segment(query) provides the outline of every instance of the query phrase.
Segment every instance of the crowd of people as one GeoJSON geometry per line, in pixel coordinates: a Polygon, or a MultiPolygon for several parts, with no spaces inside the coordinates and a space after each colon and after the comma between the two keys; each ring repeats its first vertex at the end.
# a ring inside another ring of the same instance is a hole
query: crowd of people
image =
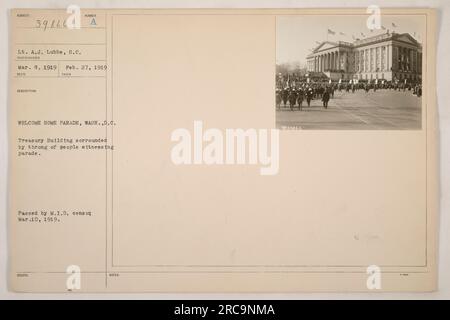
{"type": "Polygon", "coordinates": [[[322,105],[327,110],[329,101],[334,97],[336,91],[342,92],[342,91],[354,93],[359,90],[364,90],[367,94],[372,90],[375,92],[381,90],[410,91],[419,98],[422,94],[422,85],[419,83],[411,83],[395,81],[351,81],[345,82],[317,81],[315,82],[303,81],[297,80],[286,81],[282,86],[278,81],[276,88],[276,105],[277,109],[288,108],[292,111],[296,109],[302,111],[304,102],[306,106],[311,107],[311,101],[317,99],[321,99],[322,105]]]}

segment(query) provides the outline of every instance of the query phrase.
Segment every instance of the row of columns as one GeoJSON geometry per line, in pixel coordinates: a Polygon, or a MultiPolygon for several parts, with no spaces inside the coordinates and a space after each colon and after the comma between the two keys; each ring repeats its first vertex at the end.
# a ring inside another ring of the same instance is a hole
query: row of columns
{"type": "Polygon", "coordinates": [[[391,44],[387,45],[360,50],[355,53],[355,60],[356,72],[365,72],[388,71],[393,67],[393,70],[400,70],[414,72],[421,72],[420,53],[416,50],[409,48],[398,46],[393,46],[391,44]]]}
{"type": "Polygon", "coordinates": [[[396,57],[398,60],[400,64],[397,69],[404,70],[402,71],[407,70],[413,72],[421,72],[421,66],[420,59],[421,61],[420,53],[416,50],[409,48],[399,46],[398,49],[398,57],[396,57]]]}
{"type": "Polygon", "coordinates": [[[394,46],[391,44],[387,44],[376,47],[362,48],[351,53],[351,58],[354,62],[352,70],[347,70],[347,52],[343,51],[337,51],[318,54],[310,58],[308,62],[308,70],[312,72],[324,72],[330,70],[336,71],[341,70],[361,73],[374,72],[383,72],[390,71],[392,67],[395,70],[399,70],[414,72],[421,72],[421,53],[416,50],[399,46],[394,46]]]}
{"type": "Polygon", "coordinates": [[[390,45],[369,48],[356,51],[355,54],[355,66],[356,72],[370,72],[385,71],[389,71],[392,66],[392,46],[390,45]]]}
{"type": "Polygon", "coordinates": [[[355,71],[360,73],[375,72],[382,72],[391,71],[391,67],[395,71],[399,70],[417,73],[421,73],[421,54],[416,50],[399,46],[394,46],[391,44],[382,46],[362,49],[355,52],[355,71]]]}
{"type": "Polygon", "coordinates": [[[333,51],[335,52],[330,52],[316,55],[311,61],[310,71],[319,72],[324,72],[330,70],[340,70],[341,68],[341,52],[339,51],[333,51]]]}

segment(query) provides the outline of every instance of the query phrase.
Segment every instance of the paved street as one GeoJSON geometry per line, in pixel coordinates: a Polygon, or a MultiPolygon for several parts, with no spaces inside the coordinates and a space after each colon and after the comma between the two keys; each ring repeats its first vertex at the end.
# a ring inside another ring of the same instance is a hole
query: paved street
{"type": "Polygon", "coordinates": [[[328,109],[322,108],[322,101],[319,99],[313,100],[310,107],[305,107],[306,101],[303,102],[303,111],[296,110],[291,112],[289,108],[283,108],[276,111],[277,128],[282,129],[329,129],[333,130],[342,129],[346,130],[351,129],[367,129],[371,130],[378,129],[396,130],[401,129],[421,129],[421,98],[419,98],[410,91],[379,90],[374,93],[372,89],[368,94],[364,90],[360,90],[353,93],[344,91],[340,92],[336,91],[333,99],[330,99],[328,109]]]}

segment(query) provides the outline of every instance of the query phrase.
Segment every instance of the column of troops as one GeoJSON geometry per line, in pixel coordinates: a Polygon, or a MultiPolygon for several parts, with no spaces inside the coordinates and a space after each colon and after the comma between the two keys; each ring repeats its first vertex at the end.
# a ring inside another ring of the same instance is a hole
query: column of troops
{"type": "Polygon", "coordinates": [[[313,81],[296,77],[286,77],[278,76],[276,86],[276,105],[277,109],[288,108],[293,111],[294,109],[302,110],[304,101],[309,108],[311,105],[311,101],[320,98],[324,109],[328,109],[328,104],[330,99],[334,98],[335,91],[353,92],[360,90],[364,90],[367,94],[371,89],[375,92],[378,90],[387,90],[410,91],[419,98],[422,94],[422,87],[421,83],[409,83],[405,82],[377,80],[371,81],[351,80],[347,82],[333,82],[329,80],[325,81],[321,80],[313,81]]]}

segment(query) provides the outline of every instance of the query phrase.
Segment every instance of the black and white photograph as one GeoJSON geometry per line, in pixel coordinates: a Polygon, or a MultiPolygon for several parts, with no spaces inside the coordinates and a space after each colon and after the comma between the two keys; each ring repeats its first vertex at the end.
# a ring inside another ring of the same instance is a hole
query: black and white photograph
{"type": "Polygon", "coordinates": [[[276,125],[278,129],[294,130],[299,129],[338,130],[420,130],[422,126],[422,96],[423,46],[425,34],[425,17],[418,15],[405,16],[381,15],[377,26],[369,25],[367,15],[319,15],[305,16],[282,16],[277,18],[276,79],[275,91],[276,105],[276,125]]]}

